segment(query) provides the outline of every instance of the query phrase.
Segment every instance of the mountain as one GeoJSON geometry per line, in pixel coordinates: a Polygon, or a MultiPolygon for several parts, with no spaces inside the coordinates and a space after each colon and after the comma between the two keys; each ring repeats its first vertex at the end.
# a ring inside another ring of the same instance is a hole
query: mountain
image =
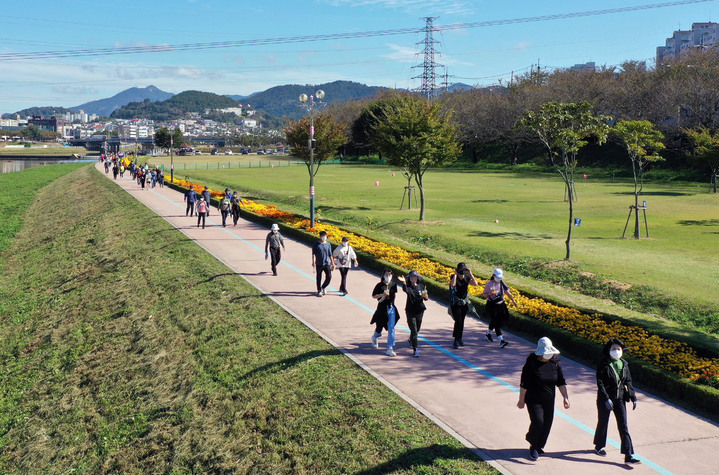
{"type": "Polygon", "coordinates": [[[161,121],[179,118],[190,113],[197,113],[204,114],[205,110],[213,110],[239,106],[237,101],[224,96],[202,91],[184,91],[166,100],[154,102],[147,99],[126,104],[116,110],[111,114],[112,118],[126,119],[143,118],[161,121]]]}
{"type": "Polygon", "coordinates": [[[34,107],[21,110],[13,114],[2,114],[2,118],[6,119],[9,118],[14,118],[16,113],[22,118],[33,116],[42,116],[47,118],[73,112],[72,110],[63,107],[49,106],[43,106],[41,107],[34,107]]]}
{"type": "Polygon", "coordinates": [[[244,98],[243,102],[249,102],[252,109],[261,110],[277,117],[287,116],[291,118],[297,118],[303,115],[298,97],[303,93],[309,95],[313,94],[320,89],[326,93],[323,101],[329,103],[354,99],[362,99],[373,95],[386,88],[371,86],[349,81],[337,81],[318,85],[289,85],[277,86],[244,98]]]}
{"type": "Polygon", "coordinates": [[[99,116],[110,116],[114,111],[131,102],[141,102],[148,98],[152,102],[163,101],[173,97],[173,94],[162,91],[154,86],[148,86],[144,88],[134,87],[123,91],[109,98],[88,102],[72,108],[75,110],[82,110],[89,114],[96,114],[99,116]]]}

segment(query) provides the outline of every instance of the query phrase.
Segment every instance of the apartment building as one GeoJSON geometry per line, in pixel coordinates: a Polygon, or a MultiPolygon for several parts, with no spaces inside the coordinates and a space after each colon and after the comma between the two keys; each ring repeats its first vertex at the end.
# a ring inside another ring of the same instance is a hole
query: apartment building
{"type": "Polygon", "coordinates": [[[716,47],[719,42],[719,24],[712,22],[700,22],[698,23],[693,23],[691,30],[678,30],[674,31],[672,36],[666,39],[664,46],[657,47],[656,56],[657,64],[666,59],[675,58],[688,49],[695,48],[716,47]]]}

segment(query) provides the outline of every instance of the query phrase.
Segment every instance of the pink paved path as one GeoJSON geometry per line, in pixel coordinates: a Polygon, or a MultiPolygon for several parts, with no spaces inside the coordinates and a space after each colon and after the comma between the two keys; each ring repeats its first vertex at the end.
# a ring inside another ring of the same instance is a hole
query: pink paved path
{"type": "MultiPolygon", "coordinates": [[[[370,340],[373,330],[369,323],[375,303],[370,294],[379,277],[364,270],[351,270],[348,276],[348,297],[338,294],[339,273],[335,271],[328,295],[316,297],[310,247],[285,237],[286,250],[277,276],[272,276],[263,251],[267,228],[242,220],[234,227],[222,228],[219,214],[214,207],[204,230],[196,228],[196,218],[185,217],[182,194],[167,187],[142,191],[127,175],[124,180],[117,179],[117,184],[270,297],[409,401],[468,446],[476,449],[503,473],[561,474],[570,473],[593,474],[622,473],[631,469],[634,473],[719,474],[719,426],[673,406],[640,390],[638,409],[629,413],[629,427],[641,465],[627,467],[620,452],[615,422],[610,422],[607,458],[594,455],[592,440],[596,419],[594,370],[562,357],[572,407],[564,411],[559,397],[554,424],[544,454],[536,463],[528,459],[528,445],[524,439],[529,422],[527,412],[516,407],[521,366],[537,345],[509,335],[510,347],[500,350],[497,343],[488,343],[483,336],[486,326],[468,318],[465,333],[465,348],[452,349],[452,322],[444,306],[432,300],[428,302],[421,333],[421,356],[414,359],[407,343],[408,331],[402,318],[397,329],[397,357],[385,357],[386,335],[381,338],[379,350],[372,349],[370,340]]],[[[405,298],[401,289],[397,299],[398,308],[403,309],[405,298]]]]}

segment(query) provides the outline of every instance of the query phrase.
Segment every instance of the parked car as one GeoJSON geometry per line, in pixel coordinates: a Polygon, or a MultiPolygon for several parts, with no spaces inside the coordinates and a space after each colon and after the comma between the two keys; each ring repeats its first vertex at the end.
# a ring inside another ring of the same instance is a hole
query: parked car
{"type": "Polygon", "coordinates": [[[230,149],[226,149],[224,153],[226,154],[224,155],[232,155],[233,153],[234,152],[230,149]]]}
{"type": "Polygon", "coordinates": [[[247,149],[243,148],[242,148],[240,152],[241,152],[242,155],[247,155],[249,153],[247,149]]]}
{"type": "Polygon", "coordinates": [[[199,150],[195,150],[194,154],[197,155],[202,155],[202,152],[199,150]]]}
{"type": "Polygon", "coordinates": [[[257,152],[258,155],[263,155],[265,154],[265,150],[263,149],[258,149],[257,152]]]}
{"type": "Polygon", "coordinates": [[[220,151],[216,148],[213,148],[211,151],[211,155],[217,155],[219,152],[220,151]]]}

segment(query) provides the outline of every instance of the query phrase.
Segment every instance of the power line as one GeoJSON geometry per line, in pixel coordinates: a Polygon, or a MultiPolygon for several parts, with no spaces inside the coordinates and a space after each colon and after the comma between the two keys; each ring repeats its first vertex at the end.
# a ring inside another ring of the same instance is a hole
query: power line
{"type": "MultiPolygon", "coordinates": [[[[181,51],[200,50],[300,43],[401,35],[421,33],[424,28],[404,28],[358,32],[272,38],[214,42],[133,46],[108,48],[10,53],[0,54],[0,61],[28,60],[133,54],[177,52],[181,51]]],[[[558,20],[563,19],[604,15],[709,2],[714,0],[683,0],[679,1],[579,12],[563,13],[551,15],[479,22],[463,23],[433,27],[435,31],[478,28],[514,24],[558,20]]]]}

